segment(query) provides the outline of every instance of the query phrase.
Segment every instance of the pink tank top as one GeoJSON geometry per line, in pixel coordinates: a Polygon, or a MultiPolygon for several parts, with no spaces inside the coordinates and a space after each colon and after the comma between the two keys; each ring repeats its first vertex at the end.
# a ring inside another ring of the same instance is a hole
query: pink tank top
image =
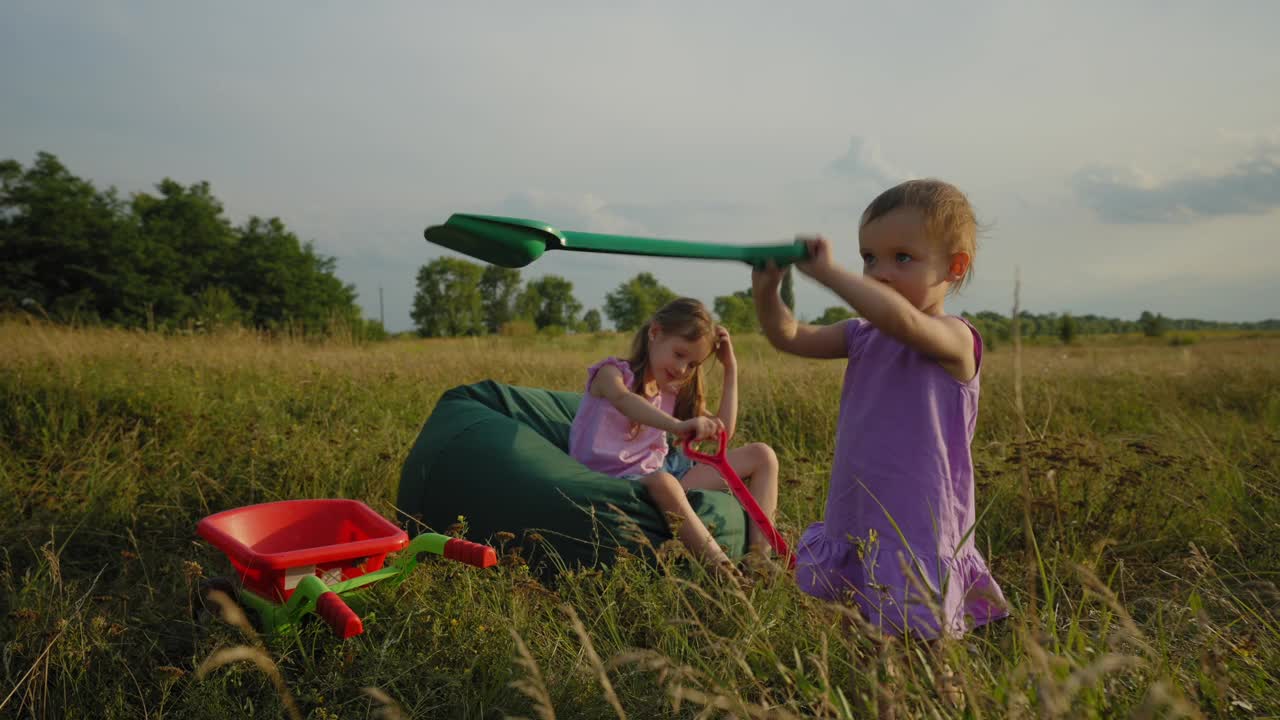
{"type": "MultiPolygon", "coordinates": [[[[609,357],[591,366],[587,374],[586,391],[571,426],[569,444],[569,454],[592,470],[616,477],[632,475],[647,475],[662,469],[667,452],[667,434],[662,430],[642,425],[633,428],[634,423],[614,407],[608,399],[592,396],[589,388],[601,366],[611,365],[619,369],[628,388],[633,387],[634,375],[627,361],[614,357],[609,357]]],[[[647,399],[655,406],[669,414],[674,411],[675,395],[661,392],[657,397],[647,399]]]]}

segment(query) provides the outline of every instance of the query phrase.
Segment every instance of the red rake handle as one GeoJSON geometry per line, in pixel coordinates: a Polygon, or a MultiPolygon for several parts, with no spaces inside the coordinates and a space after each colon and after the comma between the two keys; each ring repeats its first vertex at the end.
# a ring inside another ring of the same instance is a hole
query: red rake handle
{"type": "Polygon", "coordinates": [[[329,626],[337,637],[346,639],[362,633],[363,629],[362,621],[359,617],[345,602],[338,594],[331,591],[322,594],[317,598],[315,611],[329,626]]]}
{"type": "Polygon", "coordinates": [[[495,550],[490,546],[472,542],[457,538],[453,538],[447,541],[444,547],[443,554],[446,558],[481,568],[487,568],[498,564],[495,550]]]}
{"type": "Polygon", "coordinates": [[[712,455],[697,451],[688,439],[684,440],[684,452],[689,458],[714,467],[724,478],[728,486],[755,524],[763,533],[773,549],[779,556],[787,558],[788,568],[795,568],[795,557],[791,553],[787,543],[762,510],[741,479],[728,462],[726,449],[727,435],[724,430],[720,430],[718,436],[718,448],[716,454],[712,455]]]}

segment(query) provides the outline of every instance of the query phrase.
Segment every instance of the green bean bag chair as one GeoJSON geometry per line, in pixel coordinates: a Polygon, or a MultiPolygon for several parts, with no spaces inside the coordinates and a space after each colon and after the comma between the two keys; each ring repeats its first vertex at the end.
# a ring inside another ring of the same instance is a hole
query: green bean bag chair
{"type": "MultiPolygon", "coordinates": [[[[397,502],[410,534],[427,529],[446,533],[463,518],[468,539],[502,545],[496,534],[506,531],[516,536],[504,548],[516,543],[523,557],[542,575],[552,575],[569,568],[612,564],[619,547],[651,559],[650,550],[673,538],[666,521],[639,483],[596,473],[568,455],[569,430],[582,394],[513,386],[486,381],[445,391],[421,430],[402,469],[397,502]]],[[[689,502],[731,557],[740,558],[746,550],[747,516],[729,492],[691,491],[689,502]]]]}

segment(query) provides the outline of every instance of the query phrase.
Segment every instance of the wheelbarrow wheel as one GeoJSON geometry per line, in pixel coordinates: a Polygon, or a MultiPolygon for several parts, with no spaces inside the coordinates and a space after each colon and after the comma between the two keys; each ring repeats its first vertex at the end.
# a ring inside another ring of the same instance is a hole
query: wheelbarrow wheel
{"type": "Polygon", "coordinates": [[[198,624],[206,626],[217,620],[226,620],[223,605],[210,596],[215,591],[221,592],[237,606],[255,630],[261,630],[259,614],[252,608],[246,606],[239,598],[238,584],[229,577],[215,577],[203,580],[194,588],[191,603],[194,618],[198,624]]]}

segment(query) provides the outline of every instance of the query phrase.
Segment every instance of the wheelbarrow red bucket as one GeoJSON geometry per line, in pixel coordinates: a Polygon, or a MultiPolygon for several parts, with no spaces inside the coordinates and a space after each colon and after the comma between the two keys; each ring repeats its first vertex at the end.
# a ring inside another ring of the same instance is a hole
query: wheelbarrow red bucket
{"type": "Polygon", "coordinates": [[[351,579],[381,569],[388,554],[405,548],[409,541],[407,533],[359,501],[343,499],[302,499],[265,503],[228,510],[202,519],[197,526],[197,532],[215,547],[227,555],[245,587],[263,596],[281,601],[287,600],[303,576],[318,575],[329,584],[351,579]]]}
{"type": "Polygon", "coordinates": [[[405,532],[359,501],[340,499],[309,499],[272,502],[232,509],[204,518],[197,525],[197,532],[227,556],[234,567],[240,589],[220,579],[208,589],[237,593],[242,605],[252,608],[263,626],[277,629],[294,624],[301,616],[313,611],[327,622],[338,637],[347,638],[363,632],[363,623],[338,595],[386,578],[401,580],[418,565],[419,558],[430,553],[484,569],[498,564],[492,547],[434,533],[422,533],[411,544],[405,532]],[[406,549],[384,569],[388,554],[406,549]]]}

